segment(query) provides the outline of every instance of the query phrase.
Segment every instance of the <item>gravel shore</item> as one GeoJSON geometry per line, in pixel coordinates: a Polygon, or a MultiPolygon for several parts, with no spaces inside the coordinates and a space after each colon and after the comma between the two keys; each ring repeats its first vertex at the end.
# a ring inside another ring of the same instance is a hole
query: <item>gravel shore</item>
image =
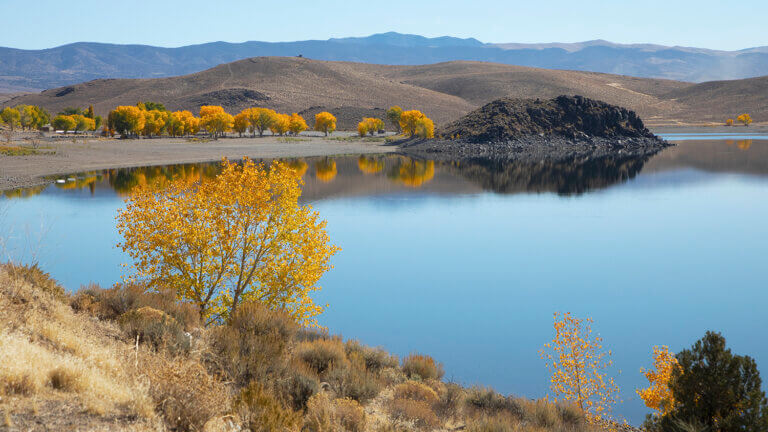
{"type": "Polygon", "coordinates": [[[191,140],[183,138],[138,139],[64,138],[41,137],[37,134],[19,135],[9,145],[33,150],[35,154],[20,156],[0,155],[0,190],[5,190],[51,183],[48,176],[126,167],[218,161],[225,157],[232,159],[247,157],[258,159],[322,156],[349,154],[388,153],[397,149],[393,146],[384,145],[383,140],[376,142],[349,139],[350,133],[337,133],[328,138],[308,135],[297,138],[266,137],[260,138],[227,138],[216,140],[191,140]]]}

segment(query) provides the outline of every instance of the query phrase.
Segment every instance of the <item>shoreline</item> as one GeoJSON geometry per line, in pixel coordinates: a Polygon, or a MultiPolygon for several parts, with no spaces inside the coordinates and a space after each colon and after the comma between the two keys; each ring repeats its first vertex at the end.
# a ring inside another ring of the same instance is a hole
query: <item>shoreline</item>
{"type": "Polygon", "coordinates": [[[21,156],[0,156],[0,191],[37,186],[53,182],[44,177],[100,170],[146,166],[212,162],[218,161],[225,157],[232,160],[247,157],[254,159],[293,158],[340,155],[345,154],[375,154],[390,153],[397,150],[396,146],[385,144],[383,137],[380,141],[346,140],[350,135],[345,133],[338,133],[328,138],[316,136],[287,137],[237,138],[192,141],[184,138],[116,139],[91,138],[74,143],[68,139],[54,139],[35,136],[17,138],[10,144],[27,148],[36,147],[37,154],[21,156]]]}
{"type": "MultiPolygon", "coordinates": [[[[78,137],[76,144],[69,138],[42,137],[32,133],[18,133],[10,145],[34,149],[38,154],[19,156],[0,156],[0,191],[44,185],[52,182],[49,176],[72,174],[82,172],[147,166],[215,162],[224,157],[235,159],[246,157],[261,159],[393,153],[397,152],[416,153],[398,145],[386,143],[382,137],[364,140],[356,139],[356,134],[349,132],[337,132],[329,137],[308,134],[297,137],[279,137],[267,136],[259,138],[231,137],[214,140],[178,138],[126,139],[84,138],[78,137]]],[[[738,134],[749,133],[768,133],[767,124],[747,127],[707,127],[695,126],[650,128],[654,134],[677,133],[681,134],[720,133],[738,134]]],[[[432,158],[436,153],[429,153],[432,158]]]]}

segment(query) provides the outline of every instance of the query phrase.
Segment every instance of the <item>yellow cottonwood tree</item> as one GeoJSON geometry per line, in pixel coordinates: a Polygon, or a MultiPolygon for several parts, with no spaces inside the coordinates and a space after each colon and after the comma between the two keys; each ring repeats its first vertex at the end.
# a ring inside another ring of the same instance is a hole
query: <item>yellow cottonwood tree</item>
{"type": "Polygon", "coordinates": [[[142,110],[135,106],[119,106],[112,110],[109,114],[107,123],[109,128],[118,132],[124,137],[132,134],[137,135],[143,131],[144,127],[145,118],[142,110]]]}
{"type": "Polygon", "coordinates": [[[389,108],[386,112],[386,116],[392,125],[396,128],[398,133],[402,131],[400,124],[400,120],[403,112],[402,108],[396,105],[389,108]]]}
{"type": "Polygon", "coordinates": [[[336,126],[337,120],[335,116],[328,112],[321,112],[315,115],[315,119],[314,130],[317,131],[324,132],[326,136],[330,133],[336,130],[336,126]]]}
{"type": "Polygon", "coordinates": [[[260,108],[251,108],[244,110],[249,120],[249,121],[253,135],[254,137],[257,130],[260,137],[263,136],[263,132],[269,129],[275,121],[277,117],[277,113],[273,110],[266,108],[260,108]]]}
{"type": "Polygon", "coordinates": [[[749,126],[752,122],[753,121],[750,115],[746,113],[745,113],[743,114],[742,114],[737,117],[737,121],[741,123],[745,126],[749,126]]]}
{"type": "Polygon", "coordinates": [[[303,117],[296,113],[292,113],[290,117],[289,128],[290,132],[296,135],[304,131],[308,128],[307,124],[303,117]]]}
{"type": "Polygon", "coordinates": [[[434,125],[431,120],[418,110],[409,110],[402,113],[400,117],[400,126],[403,132],[404,133],[412,137],[417,135],[423,138],[434,138],[434,125]]]}
{"type": "Polygon", "coordinates": [[[555,401],[562,400],[573,402],[578,405],[590,421],[609,418],[612,407],[617,401],[619,389],[612,378],[608,377],[607,370],[612,364],[610,351],[604,351],[601,338],[597,336],[593,337],[591,328],[592,318],[582,319],[574,317],[571,313],[554,313],[555,337],[551,343],[547,343],[540,352],[541,358],[545,360],[552,374],[550,385],[555,401]]]}
{"type": "Polygon", "coordinates": [[[274,120],[269,128],[273,134],[282,136],[289,130],[290,124],[291,119],[289,115],[277,113],[274,120]]]}
{"type": "Polygon", "coordinates": [[[247,113],[243,111],[234,116],[233,125],[233,130],[239,134],[241,137],[243,133],[246,132],[250,125],[247,113]]]}
{"type": "Polygon", "coordinates": [[[234,121],[234,117],[224,111],[224,109],[220,106],[202,106],[200,109],[200,126],[204,127],[206,131],[215,137],[217,137],[232,129],[234,121]]]}
{"type": "Polygon", "coordinates": [[[369,126],[365,119],[363,121],[359,122],[357,127],[358,133],[360,137],[363,137],[367,135],[369,126]]]}
{"type": "Polygon", "coordinates": [[[669,386],[669,383],[675,371],[681,369],[677,359],[674,354],[670,353],[667,346],[653,346],[654,369],[648,369],[640,368],[649,383],[649,387],[645,389],[637,389],[636,392],[643,400],[646,406],[656,411],[655,415],[658,417],[668,414],[674,407],[675,403],[674,396],[669,386]]]}
{"type": "Polygon", "coordinates": [[[226,320],[243,301],[257,301],[273,309],[283,310],[304,325],[317,325],[316,317],[325,308],[315,303],[309,294],[320,289],[316,282],[330,268],[329,259],[340,249],[332,244],[325,230],[326,224],[311,207],[298,205],[302,182],[299,173],[284,163],[274,161],[269,168],[245,158],[242,164],[223,161],[221,175],[204,182],[175,181],[159,191],[149,185],[136,188],[126,201],[126,207],[117,214],[117,227],[124,240],[118,245],[133,258],[135,271],[129,278],[144,281],[153,289],[174,288],[180,300],[192,302],[199,308],[200,315],[207,323],[226,320]]]}
{"type": "Polygon", "coordinates": [[[425,139],[429,139],[434,138],[434,124],[432,120],[425,116],[416,121],[415,130],[415,134],[420,137],[425,139]]]}

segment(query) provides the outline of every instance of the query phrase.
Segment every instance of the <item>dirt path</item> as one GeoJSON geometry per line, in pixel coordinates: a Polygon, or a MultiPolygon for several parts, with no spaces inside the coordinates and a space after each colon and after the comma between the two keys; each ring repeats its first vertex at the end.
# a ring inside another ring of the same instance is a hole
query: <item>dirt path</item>
{"type": "MultiPolygon", "coordinates": [[[[382,142],[365,142],[358,140],[327,139],[320,137],[308,137],[297,140],[272,137],[258,138],[230,138],[213,141],[191,141],[181,138],[145,139],[140,140],[90,139],[84,142],[79,138],[75,144],[71,139],[43,139],[37,141],[37,154],[25,156],[0,156],[0,190],[4,190],[47,183],[46,176],[114,168],[214,161],[224,158],[237,159],[244,157],[269,159],[273,158],[302,157],[349,154],[384,153],[396,150],[395,146],[386,145],[382,142]]],[[[32,146],[32,141],[18,137],[13,144],[28,147],[32,146]]]]}

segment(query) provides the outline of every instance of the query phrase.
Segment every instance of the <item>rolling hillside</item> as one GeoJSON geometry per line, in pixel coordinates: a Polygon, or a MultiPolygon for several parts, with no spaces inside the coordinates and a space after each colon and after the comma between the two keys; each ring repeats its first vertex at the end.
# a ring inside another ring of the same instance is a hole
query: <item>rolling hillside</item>
{"type": "Polygon", "coordinates": [[[258,57],[221,65],[199,73],[171,78],[97,80],[21,96],[5,102],[6,105],[39,104],[55,113],[65,107],[94,105],[97,112],[104,115],[115,106],[150,100],[164,103],[168,108],[197,111],[201,105],[211,104],[222,105],[232,113],[251,106],[265,106],[284,112],[302,112],[312,114],[322,109],[328,109],[343,116],[340,127],[351,130],[359,117],[379,113],[392,104],[421,110],[440,123],[448,122],[489,101],[504,96],[539,98],[578,94],[636,110],[649,125],[669,125],[723,120],[745,110],[750,111],[755,121],[768,121],[768,78],[697,84],[657,79],[647,79],[589,72],[550,70],[480,62],[451,62],[418,66],[391,66],[282,57],[258,57]]]}
{"type": "Polygon", "coordinates": [[[174,48],[82,42],[41,50],[25,50],[0,47],[0,93],[42,90],[96,79],[117,78],[156,78],[195,73],[221,64],[257,56],[299,56],[320,60],[360,62],[376,64],[415,65],[461,60],[491,62],[542,68],[590,71],[643,77],[672,79],[692,82],[753,77],[763,75],[768,71],[768,51],[765,47],[733,51],[720,51],[697,48],[673,47],[645,44],[622,45],[600,40],[576,43],[532,44],[490,44],[471,39],[448,37],[431,38],[390,32],[366,37],[272,43],[255,41],[239,43],[216,42],[174,48]]]}

